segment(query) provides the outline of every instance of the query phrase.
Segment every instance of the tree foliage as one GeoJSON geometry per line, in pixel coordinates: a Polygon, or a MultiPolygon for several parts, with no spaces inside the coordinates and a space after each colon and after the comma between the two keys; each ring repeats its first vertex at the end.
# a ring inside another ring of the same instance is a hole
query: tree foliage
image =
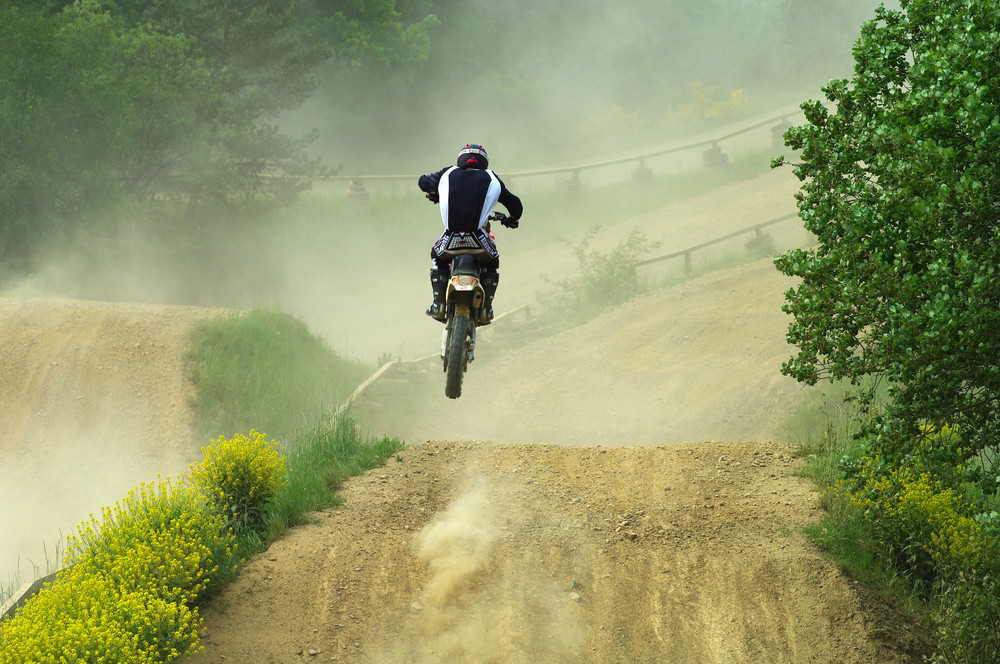
{"type": "MultiPolygon", "coordinates": [[[[40,0],[0,0],[0,260],[27,266],[30,249],[55,237],[70,237],[82,228],[106,226],[118,210],[138,205],[157,208],[157,218],[175,221],[185,216],[203,223],[233,210],[259,209],[287,199],[304,186],[302,177],[324,170],[319,160],[306,154],[315,131],[293,136],[279,129],[280,117],[312,96],[316,86],[315,68],[332,56],[357,68],[364,56],[394,67],[426,52],[426,22],[404,23],[395,0],[352,2],[273,0],[40,0]]],[[[402,3],[419,13],[420,1],[402,3]]]]}
{"type": "Polygon", "coordinates": [[[888,454],[902,455],[922,431],[953,425],[968,455],[1000,445],[1000,157],[1000,8],[998,0],[903,0],[900,12],[882,8],[864,25],[854,48],[855,70],[851,80],[835,80],[823,89],[827,100],[803,103],[808,124],[788,130],[785,144],[802,152],[795,172],[803,184],[797,197],[800,216],[817,241],[815,249],[791,251],[775,260],[780,271],[803,280],[786,295],[785,311],[793,316],[787,337],[799,350],[783,367],[783,372],[809,385],[825,377],[859,380],[871,375],[890,386],[891,405],[874,423],[888,454]]]}
{"type": "Polygon", "coordinates": [[[3,4],[0,8],[0,172],[0,258],[22,254],[35,240],[57,231],[67,218],[83,216],[124,197],[147,198],[165,189],[165,176],[179,169],[201,136],[195,127],[209,74],[198,60],[188,57],[188,41],[184,36],[156,34],[144,28],[126,29],[123,21],[99,10],[94,2],[80,2],[52,15],[40,10],[3,4]]]}

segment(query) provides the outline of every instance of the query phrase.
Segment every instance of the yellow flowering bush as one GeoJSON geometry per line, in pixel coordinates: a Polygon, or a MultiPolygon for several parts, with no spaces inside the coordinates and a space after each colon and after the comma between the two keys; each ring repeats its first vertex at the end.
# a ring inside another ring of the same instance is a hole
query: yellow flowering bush
{"type": "Polygon", "coordinates": [[[937,628],[938,650],[931,661],[937,664],[975,664],[1000,662],[1000,526],[997,466],[994,454],[970,454],[957,427],[947,425],[939,427],[923,426],[909,448],[895,451],[876,438],[867,440],[860,457],[845,455],[838,463],[845,477],[833,487],[833,498],[854,508],[865,524],[876,551],[919,585],[937,628]]]}
{"type": "Polygon", "coordinates": [[[102,509],[102,521],[93,518],[79,527],[77,535],[68,538],[66,560],[68,564],[86,565],[122,586],[134,588],[171,602],[191,603],[204,591],[207,582],[217,570],[219,562],[230,555],[233,538],[222,518],[199,490],[183,483],[177,486],[162,481],[159,485],[141,484],[112,508],[102,509]]]}
{"type": "Polygon", "coordinates": [[[218,511],[238,533],[249,531],[259,534],[262,530],[267,506],[287,483],[287,471],[284,459],[275,441],[268,441],[265,435],[252,430],[249,436],[238,434],[228,441],[221,435],[213,445],[203,449],[204,457],[202,462],[191,467],[190,474],[192,481],[203,490],[218,511]]]}
{"type": "Polygon", "coordinates": [[[164,483],[140,485],[112,508],[102,509],[102,518],[85,521],[67,543],[66,567],[51,584],[25,605],[15,618],[0,627],[0,664],[64,662],[168,662],[197,649],[199,618],[194,602],[218,570],[220,560],[228,564],[233,535],[202,493],[193,487],[164,483]]]}
{"type": "Polygon", "coordinates": [[[923,582],[930,583],[942,574],[953,576],[964,570],[977,569],[983,562],[984,535],[982,526],[970,513],[970,506],[954,489],[945,486],[935,475],[911,466],[886,467],[878,456],[863,458],[859,475],[850,484],[842,483],[840,487],[852,504],[864,513],[880,543],[889,551],[895,563],[908,570],[923,582]]]}
{"type": "MultiPolygon", "coordinates": [[[[267,511],[289,481],[286,463],[275,442],[252,430],[250,436],[239,435],[228,441],[223,438],[204,450],[205,459],[180,481],[140,485],[119,502],[80,525],[67,544],[64,569],[41,592],[27,602],[13,618],[0,623],[0,664],[62,664],[91,663],[166,664],[198,651],[199,614],[196,604],[236,574],[241,552],[258,551],[263,539],[247,527],[263,525],[267,511]]],[[[324,473],[330,473],[331,459],[341,455],[362,469],[384,462],[385,456],[398,449],[399,443],[386,438],[380,446],[362,445],[346,421],[338,419],[336,430],[323,431],[297,468],[318,474],[312,478],[328,490],[324,473]]]]}
{"type": "Polygon", "coordinates": [[[192,652],[197,646],[198,617],[196,610],[118,587],[109,578],[95,574],[83,567],[72,567],[60,574],[56,581],[28,603],[15,619],[5,624],[0,632],[0,662],[7,664],[82,662],[126,662],[140,664],[166,662],[192,652]]]}

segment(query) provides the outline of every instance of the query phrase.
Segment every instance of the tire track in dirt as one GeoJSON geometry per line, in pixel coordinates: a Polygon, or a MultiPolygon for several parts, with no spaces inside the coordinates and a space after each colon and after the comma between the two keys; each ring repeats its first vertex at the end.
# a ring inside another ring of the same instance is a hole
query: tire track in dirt
{"type": "MultiPolygon", "coordinates": [[[[793,381],[781,382],[777,367],[788,351],[781,334],[784,321],[765,308],[779,303],[783,280],[764,262],[708,275],[672,292],[651,296],[572,331],[515,350],[469,371],[469,390],[456,402],[443,397],[443,377],[433,378],[410,430],[429,435],[381,468],[347,483],[344,508],[316,514],[316,522],[273,544],[206,612],[205,652],[193,661],[328,661],[349,664],[538,662],[633,663],[898,663],[919,661],[919,639],[913,627],[847,578],[797,531],[819,517],[818,497],[807,480],[797,476],[792,444],[772,442],[679,442],[720,431],[736,440],[752,440],[787,415],[804,396],[793,381]]],[[[383,395],[382,412],[393,412],[393,402],[383,395]]]]}
{"type": "MultiPolygon", "coordinates": [[[[639,300],[585,325],[518,348],[492,349],[484,339],[459,401],[443,397],[444,375],[431,369],[424,388],[371,396],[359,405],[370,426],[414,442],[382,468],[347,483],[344,508],[315,514],[315,522],[274,543],[205,613],[205,649],[196,663],[326,661],[353,664],[622,663],[896,663],[919,661],[913,628],[854,584],[796,530],[819,515],[816,495],[807,481],[796,476],[792,448],[779,424],[807,396],[778,370],[791,351],[783,339],[788,318],[779,310],[788,282],[766,260],[710,275],[639,300]]],[[[771,175],[611,228],[609,243],[633,222],[670,248],[685,247],[761,219],[774,218],[793,208],[787,180],[771,175]]],[[[543,261],[531,253],[504,257],[506,307],[531,299],[532,265],[554,266],[568,257],[543,261]]]]}

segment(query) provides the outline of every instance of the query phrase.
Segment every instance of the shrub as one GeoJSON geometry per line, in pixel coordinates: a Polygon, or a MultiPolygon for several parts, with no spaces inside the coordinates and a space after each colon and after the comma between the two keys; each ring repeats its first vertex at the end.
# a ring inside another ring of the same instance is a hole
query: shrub
{"type": "Polygon", "coordinates": [[[200,620],[194,602],[206,593],[221,564],[235,565],[231,555],[232,535],[201,492],[191,486],[141,484],[112,508],[103,509],[101,521],[91,516],[69,540],[66,557],[67,567],[0,630],[0,660],[3,664],[27,662],[167,662],[196,650],[200,620]]]}
{"type": "Polygon", "coordinates": [[[947,427],[937,430],[924,428],[922,436],[902,462],[891,463],[872,452],[853,462],[845,458],[846,477],[836,487],[834,492],[861,513],[877,549],[892,566],[917,583],[922,595],[930,603],[938,638],[937,651],[933,661],[939,664],[985,664],[1000,661],[1000,571],[1000,530],[995,509],[998,496],[981,492],[981,468],[966,469],[966,453],[954,431],[947,427]]]}
{"type": "Polygon", "coordinates": [[[927,589],[942,574],[952,577],[961,572],[979,568],[983,561],[983,527],[972,515],[972,506],[953,489],[945,486],[935,475],[910,466],[888,467],[876,456],[863,459],[857,478],[840,486],[852,503],[862,511],[872,527],[874,535],[894,564],[907,571],[927,589]]]}
{"type": "Polygon", "coordinates": [[[576,277],[568,277],[554,283],[562,291],[562,295],[546,302],[569,320],[583,321],[622,304],[647,291],[646,287],[640,279],[637,267],[640,257],[659,244],[650,242],[640,230],[634,229],[610,251],[605,253],[592,248],[590,244],[599,230],[599,226],[595,226],[574,246],[573,252],[579,262],[580,274],[576,277]]]}
{"type": "Polygon", "coordinates": [[[140,664],[166,662],[192,652],[197,648],[198,610],[119,586],[109,578],[79,566],[64,570],[54,583],[26,605],[14,620],[5,625],[0,633],[0,662],[7,664],[63,662],[126,662],[140,664]]]}
{"type": "Polygon", "coordinates": [[[267,507],[288,481],[284,458],[279,451],[276,441],[268,442],[265,435],[251,429],[250,435],[236,434],[230,441],[221,435],[214,444],[203,449],[204,461],[191,466],[190,476],[195,485],[203,491],[219,514],[223,515],[236,534],[262,533],[267,507]]]}
{"type": "MultiPolygon", "coordinates": [[[[939,664],[969,663],[980,664],[993,664],[1000,660],[1000,576],[995,564],[992,573],[963,573],[948,587],[943,591],[939,599],[939,607],[934,616],[939,639],[938,652],[933,661],[939,664]]],[[[1000,556],[1000,548],[993,551],[994,561],[1000,556]]]]}
{"type": "Polygon", "coordinates": [[[77,536],[68,538],[66,564],[86,567],[111,579],[122,586],[139,589],[168,601],[192,603],[205,592],[207,584],[222,562],[228,564],[234,539],[221,516],[200,492],[188,486],[163,482],[158,485],[142,484],[112,508],[104,508],[101,523],[93,518],[79,527],[77,536]]]}

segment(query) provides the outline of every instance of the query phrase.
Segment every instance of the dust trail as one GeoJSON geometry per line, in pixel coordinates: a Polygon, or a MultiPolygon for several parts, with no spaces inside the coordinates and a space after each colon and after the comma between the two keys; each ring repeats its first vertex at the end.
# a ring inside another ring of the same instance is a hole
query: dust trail
{"type": "Polygon", "coordinates": [[[418,549],[418,557],[427,563],[430,577],[423,591],[423,604],[428,614],[437,617],[447,613],[449,606],[465,591],[470,590],[475,574],[488,564],[489,554],[497,537],[498,530],[490,501],[482,487],[477,487],[462,495],[449,506],[446,511],[423,532],[418,549]]]}
{"type": "Polygon", "coordinates": [[[517,504],[515,493],[478,481],[460,495],[423,530],[416,544],[416,556],[427,565],[427,579],[411,606],[410,620],[404,633],[386,640],[393,641],[373,660],[386,663],[457,664],[519,663],[577,661],[583,637],[579,609],[564,589],[557,588],[551,576],[530,565],[531,555],[502,550],[513,545],[517,529],[538,528],[535,516],[517,504]],[[499,565],[496,561],[513,561],[499,565]]]}

